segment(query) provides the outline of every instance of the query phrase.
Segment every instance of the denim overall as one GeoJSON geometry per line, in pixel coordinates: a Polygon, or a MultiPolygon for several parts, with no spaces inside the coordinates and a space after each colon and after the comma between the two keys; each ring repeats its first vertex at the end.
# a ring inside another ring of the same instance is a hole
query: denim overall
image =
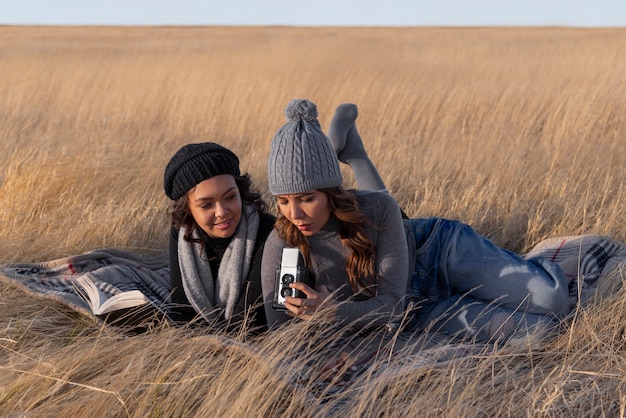
{"type": "Polygon", "coordinates": [[[456,221],[433,217],[405,220],[406,238],[415,242],[409,242],[409,248],[415,248],[414,268],[410,278],[408,291],[409,301],[408,331],[430,330],[478,340],[494,339],[497,324],[492,323],[493,318],[505,319],[517,329],[535,327],[539,325],[553,326],[558,324],[558,316],[567,313],[569,309],[567,280],[558,265],[543,259],[525,259],[509,251],[498,247],[491,241],[475,232],[469,225],[456,221]]]}

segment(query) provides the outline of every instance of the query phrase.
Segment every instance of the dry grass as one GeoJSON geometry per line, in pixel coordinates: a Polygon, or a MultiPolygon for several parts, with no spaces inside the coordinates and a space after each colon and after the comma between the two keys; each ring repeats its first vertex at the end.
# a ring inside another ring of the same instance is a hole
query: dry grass
{"type": "MultiPolygon", "coordinates": [[[[282,112],[289,99],[305,96],[318,104],[322,126],[327,127],[336,104],[349,101],[360,105],[359,130],[392,193],[411,216],[439,216],[461,219],[506,248],[523,253],[543,238],[567,234],[600,233],[626,241],[624,174],[626,163],[626,35],[625,29],[245,28],[104,28],[0,27],[0,204],[0,263],[54,259],[99,247],[120,247],[143,253],[161,252],[166,246],[167,223],[161,171],[171,155],[186,142],[212,140],[220,142],[236,151],[260,190],[266,191],[266,157],[271,137],[284,120],[282,112]]],[[[266,416],[270,415],[433,416],[623,416],[626,405],[626,298],[620,290],[607,291],[605,298],[579,312],[561,336],[536,348],[529,346],[490,348],[477,356],[425,370],[407,370],[392,379],[380,380],[322,403],[287,384],[287,376],[302,367],[287,360],[295,354],[314,359],[315,352],[299,353],[297,342],[310,330],[294,327],[289,332],[245,340],[256,350],[238,344],[245,337],[209,335],[198,329],[160,328],[132,338],[91,323],[62,307],[39,301],[4,285],[0,289],[0,416],[266,416]]]]}

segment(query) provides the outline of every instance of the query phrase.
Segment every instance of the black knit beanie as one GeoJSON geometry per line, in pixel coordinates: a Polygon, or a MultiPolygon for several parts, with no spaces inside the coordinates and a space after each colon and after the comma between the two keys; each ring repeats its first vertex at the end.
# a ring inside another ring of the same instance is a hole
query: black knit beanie
{"type": "Polygon", "coordinates": [[[210,142],[205,142],[185,145],[172,157],[166,167],[164,175],[164,187],[165,193],[171,200],[177,200],[198,184],[203,181],[215,176],[225,174],[236,176],[240,176],[239,160],[237,156],[230,150],[218,144],[210,142]]]}

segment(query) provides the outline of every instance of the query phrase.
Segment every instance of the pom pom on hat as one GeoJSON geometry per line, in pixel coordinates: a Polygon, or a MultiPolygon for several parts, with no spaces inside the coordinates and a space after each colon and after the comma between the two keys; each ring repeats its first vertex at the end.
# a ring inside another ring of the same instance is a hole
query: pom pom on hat
{"type": "Polygon", "coordinates": [[[165,193],[171,200],[177,200],[198,184],[203,181],[215,176],[225,174],[236,176],[240,176],[239,160],[237,156],[230,150],[216,143],[210,142],[204,142],[185,145],[172,157],[166,167],[164,175],[164,187],[165,193]]]}
{"type": "Polygon", "coordinates": [[[296,99],[290,102],[287,106],[285,110],[285,114],[289,122],[290,121],[294,121],[302,120],[310,122],[314,121],[319,124],[317,121],[318,115],[317,108],[315,104],[305,99],[300,100],[296,99]]]}
{"type": "Polygon", "coordinates": [[[301,193],[313,190],[329,188],[340,186],[343,181],[337,157],[330,141],[323,132],[317,119],[318,113],[316,105],[308,100],[304,99],[294,99],[286,106],[285,113],[288,120],[286,124],[279,128],[272,141],[268,161],[268,177],[270,192],[275,195],[301,193]]]}

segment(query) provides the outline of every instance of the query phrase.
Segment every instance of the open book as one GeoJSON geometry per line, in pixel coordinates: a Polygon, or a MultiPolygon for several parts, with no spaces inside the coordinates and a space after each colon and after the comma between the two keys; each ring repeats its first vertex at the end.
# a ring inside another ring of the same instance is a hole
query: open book
{"type": "Polygon", "coordinates": [[[82,276],[78,276],[75,281],[77,286],[75,286],[77,293],[88,303],[91,310],[95,315],[103,315],[114,311],[121,310],[138,306],[143,305],[150,302],[148,298],[139,290],[132,290],[120,293],[109,297],[102,292],[88,277],[82,276]]]}
{"type": "Polygon", "coordinates": [[[169,318],[166,312],[149,299],[140,290],[132,290],[116,294],[112,296],[108,296],[98,288],[94,282],[85,276],[80,276],[75,279],[74,286],[77,294],[85,300],[93,314],[100,318],[110,325],[127,327],[128,331],[134,333],[141,333],[169,318]]]}

